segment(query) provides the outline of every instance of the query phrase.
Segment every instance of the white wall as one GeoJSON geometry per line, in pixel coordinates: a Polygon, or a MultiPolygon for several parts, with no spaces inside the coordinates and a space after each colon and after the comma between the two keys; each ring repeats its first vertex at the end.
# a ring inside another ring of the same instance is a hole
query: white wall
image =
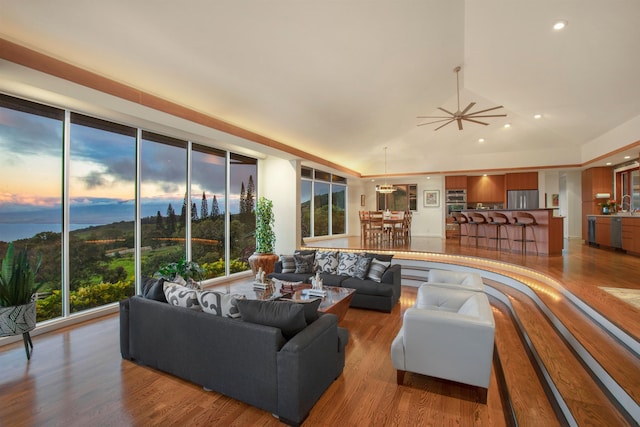
{"type": "Polygon", "coordinates": [[[259,161],[258,166],[258,196],[264,196],[273,202],[275,224],[274,229],[276,236],[275,254],[292,253],[298,247],[301,241],[300,226],[301,217],[300,210],[300,161],[296,160],[291,161],[269,157],[259,161]]]}
{"type": "Polygon", "coordinates": [[[570,171],[565,173],[561,176],[565,182],[565,190],[561,195],[561,206],[566,206],[566,211],[561,209],[561,215],[566,216],[565,223],[565,236],[570,239],[582,239],[582,192],[581,171],[570,171]],[[566,202],[563,203],[562,195],[566,197],[566,202]]]}

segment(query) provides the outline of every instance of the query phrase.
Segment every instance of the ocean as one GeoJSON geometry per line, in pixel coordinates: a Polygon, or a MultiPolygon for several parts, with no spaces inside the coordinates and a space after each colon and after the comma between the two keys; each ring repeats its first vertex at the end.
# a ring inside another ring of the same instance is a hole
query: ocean
{"type": "MultiPolygon", "coordinates": [[[[60,233],[62,228],[61,224],[19,223],[0,223],[0,241],[9,242],[32,237],[39,233],[47,231],[60,233]]],[[[70,224],[70,230],[72,231],[92,226],[103,225],[101,224],[70,224]]]]}

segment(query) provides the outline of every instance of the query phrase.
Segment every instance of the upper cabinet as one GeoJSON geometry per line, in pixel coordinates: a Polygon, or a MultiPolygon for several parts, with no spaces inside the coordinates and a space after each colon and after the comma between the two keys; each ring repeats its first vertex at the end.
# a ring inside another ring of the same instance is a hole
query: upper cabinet
{"type": "Polygon", "coordinates": [[[505,175],[488,175],[486,176],[467,176],[467,203],[505,203],[505,175]]]}
{"type": "Polygon", "coordinates": [[[505,175],[505,185],[507,191],[512,190],[538,190],[538,172],[525,172],[523,173],[509,173],[505,175]]]}
{"type": "Polygon", "coordinates": [[[445,176],[445,189],[467,189],[467,176],[445,176]]]}

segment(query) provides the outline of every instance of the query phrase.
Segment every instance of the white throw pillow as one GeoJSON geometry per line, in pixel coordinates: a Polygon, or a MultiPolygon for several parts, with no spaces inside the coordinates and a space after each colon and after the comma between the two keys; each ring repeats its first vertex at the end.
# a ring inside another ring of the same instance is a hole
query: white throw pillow
{"type": "Polygon", "coordinates": [[[317,251],[315,254],[315,271],[318,271],[322,273],[335,274],[337,270],[338,264],[338,251],[317,251]]]}
{"type": "Polygon", "coordinates": [[[197,291],[193,289],[171,282],[164,282],[163,288],[166,300],[169,304],[186,308],[196,311],[202,311],[198,300],[197,291]]]}
{"type": "Polygon", "coordinates": [[[242,295],[238,294],[228,294],[209,290],[197,292],[198,301],[201,307],[202,311],[219,316],[235,318],[240,317],[239,311],[237,307],[237,299],[241,299],[246,298],[242,295]]]}

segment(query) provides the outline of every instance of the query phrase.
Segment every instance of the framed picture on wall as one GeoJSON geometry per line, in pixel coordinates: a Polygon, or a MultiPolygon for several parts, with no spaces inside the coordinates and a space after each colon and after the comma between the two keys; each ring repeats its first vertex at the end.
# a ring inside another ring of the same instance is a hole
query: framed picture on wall
{"type": "Polygon", "coordinates": [[[425,190],[423,194],[423,203],[424,207],[439,207],[440,205],[440,199],[439,190],[425,190]]]}

